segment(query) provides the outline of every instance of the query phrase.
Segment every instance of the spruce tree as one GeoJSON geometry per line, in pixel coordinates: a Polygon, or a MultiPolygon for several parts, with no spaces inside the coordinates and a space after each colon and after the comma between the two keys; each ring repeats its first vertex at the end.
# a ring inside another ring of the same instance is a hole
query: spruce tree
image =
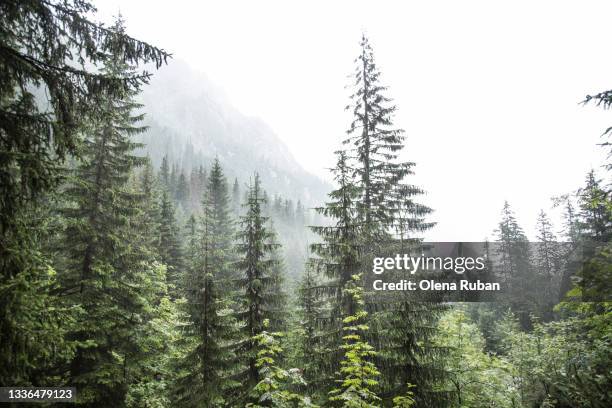
{"type": "Polygon", "coordinates": [[[207,173],[203,166],[201,164],[198,168],[198,176],[199,188],[203,191],[205,190],[207,183],[208,178],[207,173]]]}
{"type": "MultiPolygon", "coordinates": [[[[309,350],[317,366],[316,375],[306,378],[307,382],[314,384],[320,391],[324,391],[333,385],[335,372],[338,371],[342,355],[339,347],[342,341],[342,319],[355,313],[356,307],[353,296],[346,291],[354,276],[359,274],[361,269],[362,246],[359,239],[361,226],[356,217],[357,209],[354,200],[359,196],[360,190],[355,184],[347,164],[347,158],[344,151],[339,151],[336,167],[332,171],[338,188],[329,194],[331,200],[322,207],[316,208],[317,212],[332,220],[332,225],[311,227],[313,231],[321,237],[322,242],[311,246],[313,256],[310,263],[326,279],[313,287],[303,288],[309,296],[314,296],[311,302],[325,300],[326,310],[321,310],[316,318],[321,323],[321,329],[316,332],[310,329],[308,344],[321,344],[318,350],[309,350]]],[[[310,316],[310,324],[314,323],[315,316],[310,316]]]]}
{"type": "Polygon", "coordinates": [[[191,211],[199,210],[200,203],[202,195],[204,191],[200,183],[200,177],[198,173],[198,169],[195,167],[193,167],[190,174],[189,179],[189,207],[191,211]]]}
{"type": "Polygon", "coordinates": [[[144,164],[140,175],[138,189],[141,195],[140,201],[142,209],[141,227],[143,232],[144,237],[148,242],[148,247],[155,249],[160,248],[159,232],[161,218],[160,197],[158,185],[150,159],[148,157],[144,164]]]}
{"type": "MultiPolygon", "coordinates": [[[[65,232],[66,257],[60,277],[65,301],[82,312],[78,316],[78,324],[69,336],[77,342],[76,354],[70,364],[67,383],[79,387],[79,400],[91,406],[106,406],[123,402],[130,382],[141,374],[147,323],[152,317],[152,306],[158,299],[158,294],[164,291],[164,270],[153,264],[151,252],[144,246],[139,221],[139,194],[128,183],[131,171],[145,162],[144,158],[135,156],[133,152],[139,145],[130,139],[146,129],[137,125],[143,116],[132,112],[141,106],[132,101],[137,93],[131,89],[127,91],[110,96],[100,104],[101,115],[86,128],[87,134],[82,150],[81,162],[75,170],[73,180],[66,189],[65,196],[69,204],[63,211],[68,223],[65,232]]],[[[113,54],[109,54],[104,61],[103,73],[110,76],[125,77],[132,75],[132,67],[113,54]]],[[[119,18],[112,29],[116,36],[109,38],[119,50],[124,31],[123,21],[119,18]]]]}
{"type": "Polygon", "coordinates": [[[176,393],[182,405],[197,407],[215,407],[230,403],[232,389],[237,385],[232,379],[236,366],[236,359],[233,351],[237,337],[235,317],[231,307],[231,289],[230,285],[231,265],[234,257],[232,249],[233,229],[232,221],[229,215],[230,210],[226,183],[219,161],[215,160],[212,167],[206,193],[203,199],[203,215],[197,230],[195,217],[189,218],[187,235],[189,252],[188,256],[186,289],[188,313],[193,324],[188,333],[193,339],[195,346],[182,363],[186,374],[179,379],[176,393]]]}
{"type": "Polygon", "coordinates": [[[65,159],[78,152],[82,144],[85,124],[99,117],[104,111],[101,100],[138,89],[151,77],[147,72],[133,72],[119,76],[97,69],[110,52],[119,60],[134,63],[149,63],[158,68],[170,55],[158,48],[92,22],[86,16],[96,10],[90,2],[79,0],[7,0],[0,3],[0,104],[0,268],[0,384],[9,386],[38,381],[34,376],[35,367],[41,367],[50,356],[65,356],[70,350],[61,339],[61,332],[69,326],[69,317],[57,317],[61,307],[55,306],[57,299],[51,292],[55,284],[55,271],[50,263],[50,257],[42,252],[42,239],[46,234],[46,222],[36,207],[48,204],[46,194],[60,182],[65,159]],[[54,322],[66,321],[66,326],[54,322]]]}
{"type": "Polygon", "coordinates": [[[178,165],[175,163],[173,163],[170,171],[168,183],[168,190],[170,194],[171,197],[175,200],[176,200],[177,189],[178,183],[178,165]]]}
{"type": "Polygon", "coordinates": [[[182,254],[181,243],[179,239],[179,232],[175,216],[174,206],[167,191],[162,191],[160,206],[159,239],[159,245],[157,249],[160,261],[167,266],[167,282],[171,289],[173,296],[177,295],[178,286],[180,283],[180,275],[182,272],[182,254]]]}
{"type": "Polygon", "coordinates": [[[0,45],[4,51],[0,56],[0,65],[4,67],[0,76],[0,147],[3,157],[0,167],[0,227],[4,229],[9,226],[15,211],[38,194],[47,190],[56,183],[60,164],[69,154],[76,153],[81,141],[81,125],[99,116],[104,110],[100,103],[108,97],[116,97],[139,88],[149,80],[150,73],[132,71],[121,76],[109,71],[99,73],[94,67],[105,62],[106,57],[110,52],[119,60],[130,64],[151,63],[158,68],[164,63],[169,55],[162,50],[89,21],[85,16],[96,9],[87,1],[5,0],[0,5],[0,45]],[[44,100],[36,100],[39,94],[44,100]]]}
{"type": "Polygon", "coordinates": [[[401,252],[417,250],[421,240],[419,235],[434,225],[425,220],[431,209],[415,201],[416,197],[423,194],[423,190],[407,182],[406,178],[413,174],[414,162],[399,161],[399,155],[404,146],[405,136],[403,129],[394,126],[393,121],[397,108],[386,94],[388,89],[381,82],[381,74],[376,65],[371,45],[364,34],[360,43],[360,52],[355,61],[355,70],[350,103],[347,108],[352,114],[353,118],[343,143],[347,153],[347,164],[359,193],[354,199],[357,218],[360,225],[359,237],[362,247],[360,272],[366,289],[365,300],[370,321],[378,324],[372,324],[367,334],[369,343],[380,352],[377,356],[377,365],[383,374],[381,386],[383,392],[391,398],[406,391],[406,383],[416,384],[415,398],[419,403],[431,406],[443,405],[445,397],[434,392],[434,383],[444,374],[434,358],[439,352],[431,340],[435,332],[435,321],[444,307],[433,305],[424,306],[403,293],[392,294],[384,303],[369,292],[372,276],[367,265],[371,265],[371,258],[382,251],[401,252]]]}
{"type": "Polygon", "coordinates": [[[189,287],[189,281],[190,277],[197,265],[200,249],[199,223],[194,214],[192,214],[188,219],[184,228],[185,246],[184,266],[186,272],[183,277],[181,288],[185,289],[189,287]]]}
{"type": "Polygon", "coordinates": [[[576,220],[580,233],[578,244],[579,253],[577,278],[569,295],[592,302],[589,307],[582,310],[596,315],[609,313],[610,307],[606,302],[610,288],[609,282],[612,277],[612,271],[610,267],[612,258],[612,244],[609,243],[612,236],[612,200],[610,196],[610,192],[601,186],[601,181],[597,179],[592,169],[587,175],[585,186],[577,191],[578,207],[579,211],[576,216],[576,220]]]}
{"type": "Polygon", "coordinates": [[[228,191],[227,181],[222,168],[218,159],[215,159],[211,168],[208,178],[206,191],[204,195],[202,203],[204,215],[204,221],[209,223],[210,234],[216,238],[215,247],[224,253],[226,257],[221,265],[216,277],[223,285],[228,286],[231,280],[237,278],[238,274],[234,272],[226,263],[231,261],[233,240],[235,232],[234,227],[234,221],[231,214],[231,204],[228,191]]]}
{"type": "MultiPolygon", "coordinates": [[[[320,280],[312,262],[308,262],[303,276],[297,288],[297,316],[299,320],[299,327],[294,333],[298,337],[295,347],[295,352],[296,358],[303,370],[305,379],[314,379],[320,376],[319,366],[313,356],[321,356],[321,339],[318,335],[319,331],[319,321],[325,307],[325,299],[317,295],[317,289],[320,284],[320,280]]],[[[314,393],[317,389],[308,381],[308,390],[314,393]]]]}
{"type": "MultiPolygon", "coordinates": [[[[583,102],[584,105],[593,101],[598,106],[608,109],[612,106],[612,90],[607,90],[594,95],[587,95],[583,102]]],[[[609,160],[612,158],[612,142],[609,140],[612,135],[612,126],[606,129],[601,136],[609,138],[600,145],[608,150],[607,158],[609,162],[605,164],[605,168],[609,171],[612,170],[612,161],[609,160]]]]}
{"type": "Polygon", "coordinates": [[[165,189],[169,191],[170,189],[170,169],[167,155],[164,155],[162,159],[161,165],[160,167],[159,176],[160,182],[165,189]]]}
{"type": "Polygon", "coordinates": [[[529,329],[532,324],[529,312],[536,309],[537,299],[537,276],[531,263],[531,249],[527,238],[515,217],[509,203],[505,201],[502,213],[502,218],[496,231],[497,235],[495,273],[507,289],[505,293],[505,300],[519,319],[523,329],[529,329]]]}
{"type": "Polygon", "coordinates": [[[534,264],[537,276],[535,280],[542,295],[538,299],[538,314],[546,321],[551,320],[554,305],[557,303],[561,273],[562,248],[556,240],[552,224],[546,213],[542,210],[538,217],[536,229],[537,231],[537,244],[535,244],[534,264]]]}
{"type": "Polygon", "coordinates": [[[598,180],[593,169],[587,175],[585,186],[578,191],[579,208],[578,219],[583,239],[588,239],[596,242],[603,243],[609,242],[612,235],[612,209],[610,205],[610,192],[605,190],[601,185],[601,180],[598,180]]]}
{"type": "Polygon", "coordinates": [[[185,208],[189,197],[189,186],[187,182],[187,179],[183,170],[182,169],[178,177],[176,191],[176,201],[185,208]]]}
{"type": "Polygon", "coordinates": [[[413,201],[413,197],[424,194],[420,188],[405,183],[406,176],[413,174],[414,163],[397,161],[399,152],[403,149],[405,138],[403,129],[393,127],[393,117],[397,109],[389,97],[385,96],[387,88],[380,83],[380,72],[375,63],[373,51],[368,39],[363,34],[360,45],[360,54],[355,60],[353,91],[350,104],[346,108],[352,112],[353,119],[347,132],[348,136],[343,142],[349,155],[349,165],[363,191],[357,201],[360,216],[363,220],[365,233],[373,237],[379,236],[385,239],[389,228],[405,228],[413,232],[420,232],[432,227],[431,223],[425,222],[424,217],[431,212],[429,208],[413,201]]]}
{"type": "Polygon", "coordinates": [[[264,329],[264,320],[269,321],[273,330],[279,331],[278,325],[283,321],[284,294],[281,287],[282,283],[278,268],[281,260],[276,257],[276,251],[280,246],[275,240],[273,231],[265,225],[269,218],[262,216],[262,204],[264,200],[258,175],[256,174],[249,188],[245,207],[245,215],[240,218],[240,227],[237,247],[239,259],[235,267],[243,274],[238,281],[239,285],[243,292],[240,306],[237,314],[243,327],[243,342],[237,347],[237,354],[243,357],[243,367],[240,377],[247,390],[261,380],[256,358],[257,348],[253,338],[261,334],[264,329]]]}

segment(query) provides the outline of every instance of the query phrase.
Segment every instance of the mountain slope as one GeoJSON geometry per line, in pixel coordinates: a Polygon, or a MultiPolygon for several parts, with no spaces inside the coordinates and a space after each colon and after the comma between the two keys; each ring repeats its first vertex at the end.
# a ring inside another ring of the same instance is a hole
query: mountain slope
{"type": "Polygon", "coordinates": [[[265,189],[271,194],[279,193],[294,199],[300,199],[308,205],[320,204],[329,190],[328,185],[302,168],[296,161],[286,146],[263,120],[244,115],[231,105],[221,90],[212,83],[206,76],[191,69],[183,62],[174,60],[167,66],[156,72],[149,86],[145,87],[142,97],[147,115],[146,120],[149,130],[142,139],[154,163],[158,166],[164,154],[168,154],[171,160],[179,163],[187,170],[200,164],[208,165],[214,157],[218,157],[230,177],[236,177],[243,182],[247,182],[255,170],[260,174],[265,189]]]}

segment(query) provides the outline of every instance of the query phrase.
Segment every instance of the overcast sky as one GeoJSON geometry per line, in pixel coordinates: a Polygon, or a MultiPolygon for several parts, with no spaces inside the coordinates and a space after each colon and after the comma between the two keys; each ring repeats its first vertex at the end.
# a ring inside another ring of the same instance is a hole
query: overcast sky
{"type": "Polygon", "coordinates": [[[428,190],[422,201],[436,209],[433,218],[439,225],[425,237],[433,241],[478,240],[491,237],[505,199],[509,200],[528,235],[532,238],[538,211],[550,209],[550,197],[571,191],[582,185],[587,170],[602,164],[604,153],[596,146],[604,129],[612,124],[612,113],[579,104],[586,94],[612,88],[612,58],[609,19],[612,14],[611,1],[376,1],[196,1],[96,0],[100,19],[107,21],[120,10],[131,35],[164,48],[206,74],[226,91],[233,104],[246,114],[262,117],[287,144],[299,162],[308,170],[324,178],[349,122],[343,109],[347,102],[347,75],[351,73],[362,30],[370,37],[383,80],[399,108],[395,123],[406,130],[407,139],[404,158],[418,163],[413,181],[428,190]]]}

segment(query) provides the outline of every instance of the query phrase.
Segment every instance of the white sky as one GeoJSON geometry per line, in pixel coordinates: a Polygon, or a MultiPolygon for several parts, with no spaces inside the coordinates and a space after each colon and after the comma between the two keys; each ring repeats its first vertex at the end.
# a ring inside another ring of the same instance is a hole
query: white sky
{"type": "Polygon", "coordinates": [[[399,108],[395,123],[407,131],[405,159],[417,162],[415,182],[429,191],[422,201],[436,209],[433,218],[439,225],[425,237],[433,241],[481,240],[496,227],[504,200],[509,200],[528,235],[532,238],[538,211],[550,209],[550,197],[573,190],[582,184],[588,170],[603,163],[603,153],[597,145],[602,131],[612,124],[612,113],[578,104],[586,94],[612,88],[612,57],[609,18],[612,13],[611,1],[375,1],[202,1],[98,0],[99,18],[106,22],[120,9],[131,35],[164,48],[206,74],[226,91],[233,104],[245,113],[263,118],[278,134],[306,169],[324,178],[349,121],[343,109],[347,102],[347,75],[352,72],[361,32],[369,34],[384,82],[399,108]]]}

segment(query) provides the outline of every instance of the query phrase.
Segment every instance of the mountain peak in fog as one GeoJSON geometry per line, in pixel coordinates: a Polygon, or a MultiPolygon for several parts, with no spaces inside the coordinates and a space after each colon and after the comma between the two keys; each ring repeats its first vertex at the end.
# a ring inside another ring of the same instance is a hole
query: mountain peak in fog
{"type": "Polygon", "coordinates": [[[242,181],[247,181],[254,171],[259,172],[265,187],[271,194],[278,193],[308,202],[320,201],[328,189],[326,183],[304,170],[291,153],[286,145],[262,119],[244,115],[231,104],[226,94],[203,73],[194,70],[182,61],[173,60],[169,65],[156,72],[149,86],[145,87],[142,98],[146,108],[147,124],[151,127],[144,137],[148,152],[155,163],[159,163],[164,154],[168,154],[171,160],[178,162],[186,170],[201,164],[207,165],[214,157],[218,157],[224,166],[242,181]]]}

